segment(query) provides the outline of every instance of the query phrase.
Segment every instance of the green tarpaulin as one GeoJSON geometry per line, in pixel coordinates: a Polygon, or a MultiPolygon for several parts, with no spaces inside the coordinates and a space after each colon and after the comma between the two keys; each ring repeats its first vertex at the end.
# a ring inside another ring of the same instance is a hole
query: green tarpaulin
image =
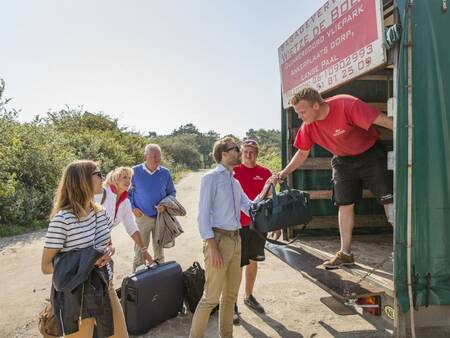
{"type": "Polygon", "coordinates": [[[400,11],[403,30],[400,46],[397,119],[395,196],[396,202],[396,223],[395,282],[397,297],[402,311],[407,311],[409,307],[407,288],[407,262],[406,258],[407,236],[407,192],[408,116],[408,85],[412,83],[413,134],[412,199],[412,241],[413,289],[415,306],[450,304],[450,12],[443,10],[443,0],[416,0],[412,3],[410,16],[407,8],[409,1],[398,0],[397,4],[400,11]],[[412,42],[412,82],[408,83],[408,68],[407,45],[412,42]],[[408,20],[412,20],[412,36],[408,36],[408,20]]]}

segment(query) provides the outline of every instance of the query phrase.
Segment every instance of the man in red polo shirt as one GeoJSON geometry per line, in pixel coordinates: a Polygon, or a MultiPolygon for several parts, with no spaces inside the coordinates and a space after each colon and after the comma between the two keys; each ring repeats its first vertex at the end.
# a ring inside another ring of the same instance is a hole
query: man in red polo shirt
{"type": "MultiPolygon", "coordinates": [[[[264,313],[264,309],[255,298],[253,295],[253,290],[257,273],[257,262],[265,260],[264,249],[266,241],[249,228],[251,221],[250,217],[241,212],[240,220],[242,228],[240,229],[241,239],[241,267],[246,266],[245,271],[245,294],[244,303],[250,308],[260,313],[264,313]]],[[[256,163],[258,155],[259,149],[257,142],[248,138],[241,144],[242,163],[234,168],[234,177],[238,180],[249,199],[254,200],[261,192],[266,182],[272,175],[270,170],[256,163]]],[[[239,313],[236,304],[235,309],[234,324],[239,323],[239,313]]],[[[275,233],[276,238],[279,238],[280,232],[275,233]]]]}
{"type": "Polygon", "coordinates": [[[337,95],[324,100],[317,90],[308,87],[301,90],[291,99],[291,103],[303,123],[297,133],[294,145],[298,150],[289,163],[277,176],[282,179],[302,165],[308,156],[313,145],[318,144],[332,153],[333,201],[339,208],[338,216],[341,239],[341,248],[332,259],[324,263],[325,268],[337,268],[343,265],[351,265],[355,262],[351,251],[352,231],[355,223],[354,206],[362,197],[362,186],[369,188],[380,203],[384,205],[386,213],[389,219],[389,210],[393,202],[392,186],[388,180],[387,155],[383,145],[378,142],[378,134],[373,125],[377,125],[393,130],[393,120],[366,103],[355,97],[348,95],[337,95]]]}

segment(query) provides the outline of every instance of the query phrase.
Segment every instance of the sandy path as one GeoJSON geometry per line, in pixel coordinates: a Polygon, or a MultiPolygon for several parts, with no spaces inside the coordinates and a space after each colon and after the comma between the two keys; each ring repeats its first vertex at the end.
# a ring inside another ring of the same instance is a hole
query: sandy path
{"type": "MultiPolygon", "coordinates": [[[[388,337],[386,333],[378,331],[370,324],[358,315],[342,316],[335,314],[319,300],[329,295],[267,252],[267,260],[261,265],[254,293],[266,309],[266,316],[259,316],[248,310],[242,302],[243,288],[238,302],[242,315],[241,325],[235,327],[234,337],[351,337],[388,337]]],[[[42,275],[40,271],[40,259],[45,231],[0,240],[0,338],[19,337],[38,337],[36,314],[42,308],[44,299],[48,296],[51,277],[42,275]]],[[[186,232],[177,239],[175,247],[166,251],[166,260],[177,260],[185,270],[195,259],[203,263],[201,251],[201,240],[198,233],[195,219],[197,210],[199,184],[202,173],[191,173],[177,184],[178,198],[188,211],[188,215],[180,220],[186,232]]],[[[113,240],[116,248],[115,261],[115,286],[120,285],[122,278],[131,270],[132,252],[132,242],[122,227],[118,226],[113,231],[113,240]]],[[[192,316],[190,314],[167,321],[141,337],[187,337],[192,316]]],[[[217,315],[211,317],[206,337],[217,337],[217,315]]]]}

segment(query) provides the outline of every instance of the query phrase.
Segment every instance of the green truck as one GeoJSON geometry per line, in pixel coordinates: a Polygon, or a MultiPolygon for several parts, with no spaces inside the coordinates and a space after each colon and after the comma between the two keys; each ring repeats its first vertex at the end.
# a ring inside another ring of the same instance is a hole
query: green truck
{"type": "Polygon", "coordinates": [[[284,240],[300,237],[297,241],[287,246],[266,245],[268,250],[330,293],[332,297],[322,300],[337,312],[357,311],[382,329],[389,330],[395,337],[450,337],[450,11],[446,0],[329,0],[306,22],[283,43],[278,50],[282,88],[282,162],[284,167],[296,151],[293,142],[301,122],[289,104],[289,98],[299,89],[307,85],[316,87],[326,97],[342,93],[354,95],[394,118],[394,131],[380,129],[380,139],[389,150],[388,166],[392,173],[394,192],[394,226],[388,223],[382,207],[376,203],[370,191],[363,191],[363,200],[357,205],[353,247],[357,262],[354,266],[335,270],[326,270],[321,267],[322,262],[332,256],[340,247],[337,212],[331,201],[331,154],[315,144],[308,161],[288,177],[289,186],[310,192],[313,221],[306,226],[299,225],[284,232],[284,240]]]}

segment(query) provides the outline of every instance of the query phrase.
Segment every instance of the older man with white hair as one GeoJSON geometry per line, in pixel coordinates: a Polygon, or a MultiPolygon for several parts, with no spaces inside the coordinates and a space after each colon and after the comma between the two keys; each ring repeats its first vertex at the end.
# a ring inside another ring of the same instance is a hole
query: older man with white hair
{"type": "MultiPolygon", "coordinates": [[[[157,244],[155,237],[156,218],[158,213],[165,212],[165,207],[159,205],[160,201],[169,196],[175,197],[176,192],[171,175],[168,169],[161,165],[161,150],[158,144],[149,144],[145,147],[144,156],[144,162],[133,167],[134,174],[132,178],[131,187],[129,192],[129,196],[139,229],[145,245],[146,250],[150,242],[150,234],[152,239],[154,259],[160,263],[164,261],[164,255],[163,248],[157,244]]],[[[133,263],[133,270],[144,263],[142,257],[142,249],[135,246],[135,255],[133,263]]]]}

